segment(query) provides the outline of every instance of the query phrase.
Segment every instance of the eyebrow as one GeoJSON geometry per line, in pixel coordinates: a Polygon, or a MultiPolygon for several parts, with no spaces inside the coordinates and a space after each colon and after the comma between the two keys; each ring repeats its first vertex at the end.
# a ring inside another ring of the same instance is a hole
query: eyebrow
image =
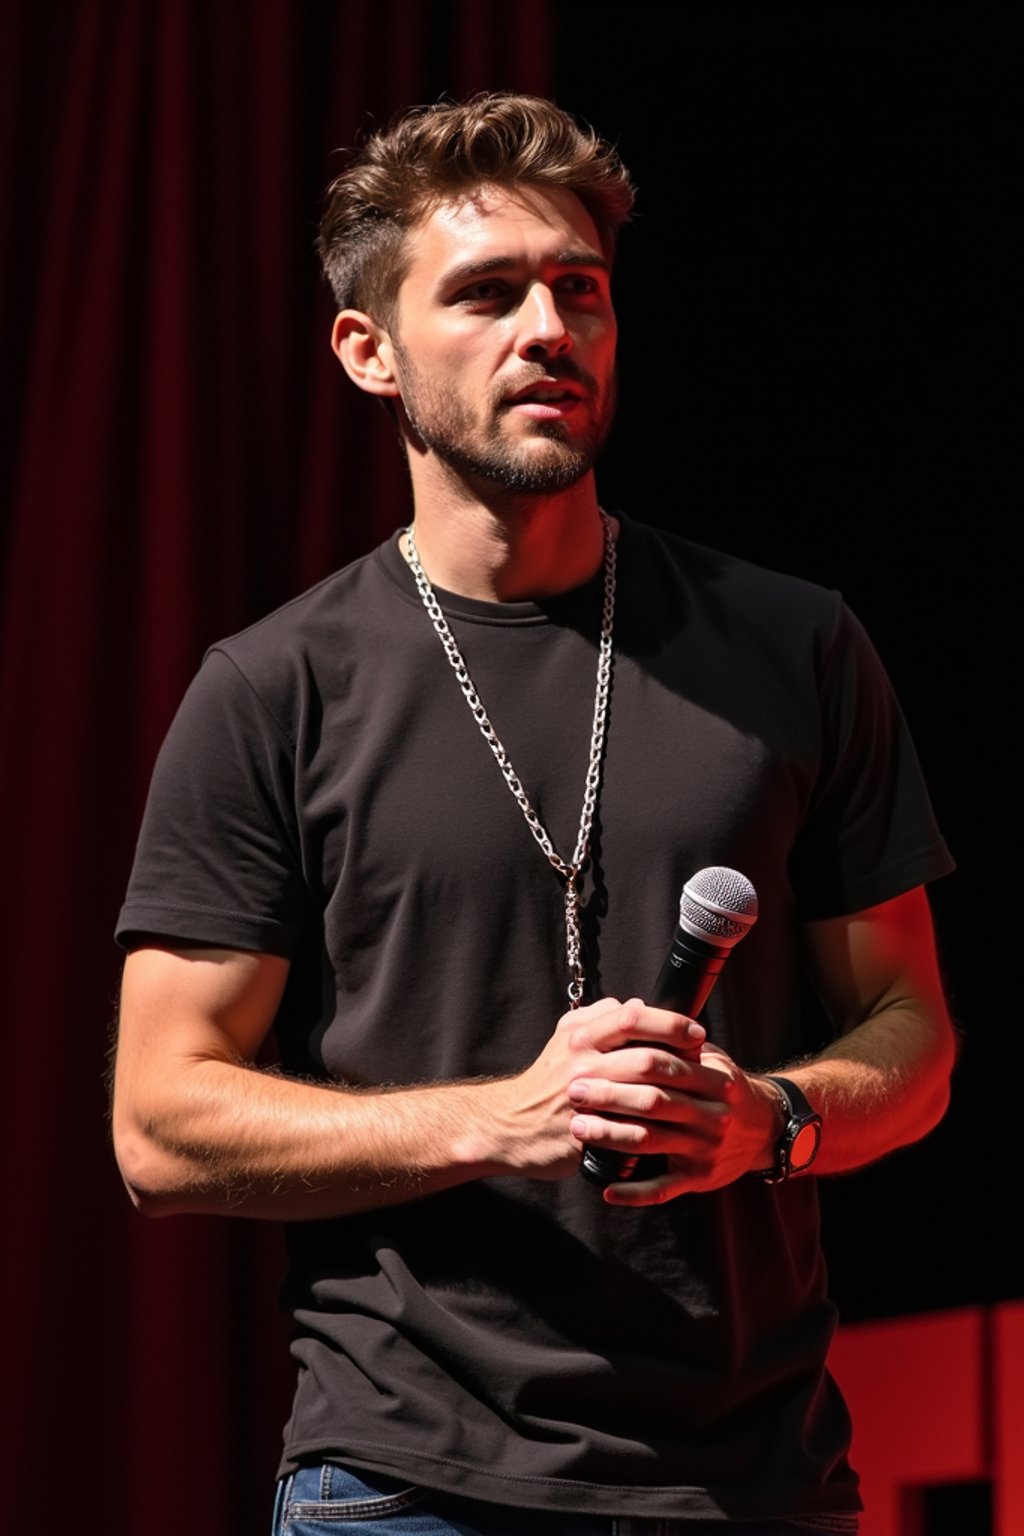
{"type": "MultiPolygon", "coordinates": [[[[459,264],[445,271],[438,280],[437,288],[448,288],[474,278],[498,271],[513,269],[521,264],[521,258],[509,255],[491,257],[478,261],[459,264]]],[[[545,259],[545,265],[567,268],[597,269],[610,273],[610,264],[599,252],[575,248],[556,253],[551,257],[545,259]]]]}

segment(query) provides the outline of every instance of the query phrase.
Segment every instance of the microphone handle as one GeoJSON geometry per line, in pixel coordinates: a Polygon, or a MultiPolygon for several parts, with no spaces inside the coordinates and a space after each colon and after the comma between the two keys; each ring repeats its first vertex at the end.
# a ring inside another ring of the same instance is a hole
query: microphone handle
{"type": "MultiPolygon", "coordinates": [[[[698,938],[677,925],[669,952],[656,980],[647,1003],[696,1018],[706,1002],[733,946],[717,944],[706,938],[698,938]]],[[[614,1182],[625,1182],[638,1177],[653,1177],[665,1167],[662,1154],[625,1154],[618,1151],[587,1146],[584,1150],[580,1171],[587,1180],[603,1188],[614,1182]]],[[[699,1060],[699,1047],[685,1055],[695,1060],[699,1060]]]]}
{"type": "Polygon", "coordinates": [[[669,952],[656,980],[651,996],[647,1000],[651,1006],[662,1007],[696,1018],[703,1007],[731,951],[731,945],[717,944],[706,938],[698,938],[677,925],[669,952]]]}

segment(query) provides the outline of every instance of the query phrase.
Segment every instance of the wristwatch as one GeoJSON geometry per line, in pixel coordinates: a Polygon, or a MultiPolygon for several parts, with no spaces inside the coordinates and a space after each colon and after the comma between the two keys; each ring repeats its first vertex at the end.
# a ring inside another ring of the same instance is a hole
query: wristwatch
{"type": "Polygon", "coordinates": [[[782,1183],[792,1175],[803,1173],[810,1168],[817,1154],[821,1137],[821,1116],[813,1110],[801,1090],[787,1078],[775,1075],[766,1075],[762,1080],[771,1083],[779,1094],[783,1105],[784,1119],[782,1130],[776,1142],[774,1164],[769,1169],[752,1170],[756,1176],[768,1183],[782,1183]]]}

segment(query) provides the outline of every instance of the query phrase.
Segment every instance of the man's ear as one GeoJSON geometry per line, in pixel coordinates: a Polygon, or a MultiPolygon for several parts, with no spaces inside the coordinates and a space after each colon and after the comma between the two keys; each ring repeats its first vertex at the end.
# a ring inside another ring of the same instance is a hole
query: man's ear
{"type": "Polygon", "coordinates": [[[352,381],[366,392],[380,396],[397,396],[399,392],[394,370],[393,347],[388,333],[365,313],[352,309],[346,309],[337,314],[332,328],[331,347],[352,381]]]}

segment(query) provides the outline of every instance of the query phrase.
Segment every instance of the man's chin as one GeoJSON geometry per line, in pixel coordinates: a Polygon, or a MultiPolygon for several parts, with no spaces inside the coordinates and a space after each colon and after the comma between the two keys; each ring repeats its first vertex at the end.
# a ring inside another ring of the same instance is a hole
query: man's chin
{"type": "Polygon", "coordinates": [[[475,484],[481,489],[499,488],[516,495],[550,496],[569,489],[585,477],[593,467],[600,445],[593,431],[576,438],[562,421],[535,423],[532,431],[523,436],[496,431],[486,439],[471,440],[470,434],[442,433],[410,419],[416,440],[457,476],[475,484]]]}
{"type": "Polygon", "coordinates": [[[564,450],[556,455],[521,455],[478,466],[480,477],[506,490],[522,494],[551,495],[570,489],[588,474],[593,466],[593,455],[577,451],[564,450]]]}
{"type": "Polygon", "coordinates": [[[478,474],[505,489],[530,494],[553,494],[570,488],[590,473],[596,458],[596,447],[592,441],[572,441],[561,423],[546,424],[526,443],[497,445],[492,453],[480,454],[475,467],[478,474]]]}

